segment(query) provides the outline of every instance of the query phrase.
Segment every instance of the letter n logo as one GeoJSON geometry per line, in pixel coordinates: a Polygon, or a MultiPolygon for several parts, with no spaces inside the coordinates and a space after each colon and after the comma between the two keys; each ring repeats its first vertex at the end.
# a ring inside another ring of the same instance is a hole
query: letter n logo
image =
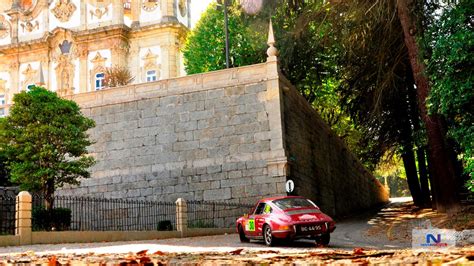
{"type": "Polygon", "coordinates": [[[441,235],[439,234],[437,234],[437,238],[432,234],[427,234],[426,237],[426,243],[428,243],[429,244],[432,240],[435,243],[440,243],[441,241],[441,235]]]}

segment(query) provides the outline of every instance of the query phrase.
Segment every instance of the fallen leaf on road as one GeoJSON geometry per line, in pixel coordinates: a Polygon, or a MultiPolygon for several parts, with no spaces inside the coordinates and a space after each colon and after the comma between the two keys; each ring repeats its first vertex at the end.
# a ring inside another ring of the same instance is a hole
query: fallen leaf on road
{"type": "Polygon", "coordinates": [[[145,255],[148,251],[149,250],[143,250],[136,253],[139,257],[140,256],[145,255]]]}
{"type": "Polygon", "coordinates": [[[228,253],[232,255],[237,255],[241,254],[241,252],[245,249],[237,249],[228,253]]]}
{"type": "Polygon", "coordinates": [[[54,256],[49,257],[48,260],[48,265],[51,266],[56,266],[57,262],[56,256],[52,255],[54,256]]]}
{"type": "Polygon", "coordinates": [[[268,254],[276,254],[280,253],[279,251],[271,250],[261,250],[263,251],[259,251],[258,253],[263,254],[267,253],[268,254]]]}
{"type": "Polygon", "coordinates": [[[353,255],[364,255],[365,253],[363,248],[354,248],[353,253],[353,255]]]}
{"type": "Polygon", "coordinates": [[[153,255],[157,255],[162,256],[167,254],[163,252],[158,250],[159,251],[154,252],[153,255]]]}

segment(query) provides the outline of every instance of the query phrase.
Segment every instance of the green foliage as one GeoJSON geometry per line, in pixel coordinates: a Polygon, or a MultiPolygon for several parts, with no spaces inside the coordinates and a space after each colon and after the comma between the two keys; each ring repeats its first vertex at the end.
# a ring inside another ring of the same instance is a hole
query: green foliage
{"type": "Polygon", "coordinates": [[[54,229],[56,231],[60,231],[69,230],[71,223],[71,210],[66,208],[54,208],[51,210],[47,210],[43,207],[39,207],[37,208],[33,208],[32,213],[32,229],[35,231],[50,231],[54,229]]]}
{"type": "Polygon", "coordinates": [[[465,0],[454,6],[448,6],[428,31],[426,36],[432,49],[432,54],[429,60],[428,73],[432,82],[432,88],[428,103],[429,112],[442,114],[446,117],[449,128],[449,135],[458,142],[462,150],[461,156],[464,163],[465,172],[470,175],[471,179],[466,186],[474,193],[474,91],[473,87],[474,81],[474,25],[471,18],[474,13],[474,2],[465,0]]]}
{"type": "MultiPolygon", "coordinates": [[[[194,74],[222,69],[226,68],[225,51],[224,16],[222,11],[216,10],[216,3],[210,5],[188,37],[186,44],[183,50],[185,67],[188,74],[194,74]]],[[[229,24],[231,65],[235,67],[242,66],[264,61],[266,57],[264,52],[266,48],[265,41],[266,36],[263,32],[253,31],[245,17],[236,4],[229,8],[229,24]]]]}
{"type": "MultiPolygon", "coordinates": [[[[279,52],[280,66],[283,73],[301,93],[336,133],[345,140],[351,150],[361,155],[367,144],[360,145],[360,139],[363,134],[354,124],[347,112],[340,107],[339,103],[341,96],[337,89],[340,83],[340,79],[336,74],[338,70],[337,59],[340,47],[333,32],[333,28],[326,18],[328,14],[328,5],[321,1],[296,1],[289,3],[282,1],[268,1],[259,15],[255,16],[244,15],[235,1],[229,12],[229,26],[233,66],[240,66],[264,62],[266,58],[266,39],[268,31],[268,18],[272,15],[279,52]]],[[[200,73],[225,68],[225,48],[223,11],[218,11],[215,4],[210,6],[189,36],[184,51],[185,63],[188,74],[200,73]]]]}
{"type": "Polygon", "coordinates": [[[91,156],[87,156],[87,147],[91,144],[86,131],[94,126],[94,121],[83,116],[78,105],[74,102],[60,98],[55,93],[39,87],[34,87],[28,92],[22,92],[15,95],[13,99],[14,104],[10,110],[10,115],[0,121],[0,149],[7,157],[6,163],[12,182],[20,184],[22,190],[34,191],[42,191],[47,197],[51,197],[55,189],[66,184],[79,184],[78,178],[88,178],[90,174],[87,169],[94,164],[94,160],[91,156]]]}
{"type": "Polygon", "coordinates": [[[2,152],[0,152],[0,186],[7,186],[11,185],[11,183],[9,179],[8,172],[6,166],[6,155],[2,152]]]}

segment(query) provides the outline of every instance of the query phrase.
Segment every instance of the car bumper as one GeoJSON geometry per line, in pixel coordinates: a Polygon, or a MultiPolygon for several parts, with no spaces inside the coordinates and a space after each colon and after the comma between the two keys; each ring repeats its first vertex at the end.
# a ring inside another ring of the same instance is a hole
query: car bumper
{"type": "Polygon", "coordinates": [[[275,230],[271,233],[277,238],[298,239],[305,238],[314,238],[318,236],[320,236],[327,233],[331,233],[335,230],[336,226],[335,225],[331,226],[328,225],[323,228],[323,230],[311,232],[307,232],[303,233],[297,231],[296,226],[292,226],[291,229],[285,230],[275,230]]]}

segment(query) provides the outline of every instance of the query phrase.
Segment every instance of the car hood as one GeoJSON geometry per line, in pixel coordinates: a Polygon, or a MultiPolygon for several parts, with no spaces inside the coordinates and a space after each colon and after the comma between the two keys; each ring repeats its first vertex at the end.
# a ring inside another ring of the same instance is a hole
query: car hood
{"type": "Polygon", "coordinates": [[[311,221],[318,222],[328,222],[332,221],[331,217],[330,217],[322,212],[318,209],[308,209],[304,208],[306,209],[293,209],[285,211],[285,214],[289,216],[293,222],[307,222],[311,221]]]}

